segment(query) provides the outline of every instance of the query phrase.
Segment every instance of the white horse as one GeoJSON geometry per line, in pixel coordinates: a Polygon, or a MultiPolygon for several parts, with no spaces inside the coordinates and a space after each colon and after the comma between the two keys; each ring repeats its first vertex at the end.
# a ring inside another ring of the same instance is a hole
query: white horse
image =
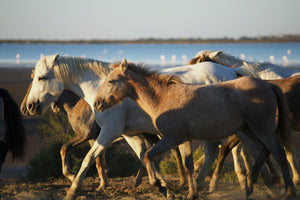
{"type": "Polygon", "coordinates": [[[230,67],[236,68],[237,73],[243,76],[251,76],[262,79],[266,80],[270,80],[286,78],[293,76],[300,75],[300,72],[296,72],[293,70],[288,68],[284,68],[280,66],[270,63],[265,62],[263,63],[251,62],[243,60],[229,54],[223,53],[223,51],[204,50],[197,53],[195,57],[190,61],[190,64],[200,63],[198,62],[202,61],[209,61],[213,62],[230,67]]]}
{"type": "MultiPolygon", "coordinates": [[[[82,165],[67,194],[66,198],[73,198],[77,189],[82,183],[84,177],[87,171],[98,155],[118,137],[123,136],[141,160],[143,161],[144,151],[147,147],[141,143],[146,142],[135,134],[144,132],[157,134],[149,116],[145,112],[141,110],[137,104],[130,99],[127,99],[121,103],[101,113],[94,111],[94,100],[96,95],[102,84],[103,80],[111,70],[108,63],[106,63],[90,59],[86,59],[67,57],[60,57],[58,54],[53,56],[45,56],[38,61],[35,68],[35,74],[31,90],[26,104],[28,109],[31,114],[39,114],[49,106],[51,102],[55,101],[65,88],[70,90],[85,100],[90,105],[94,112],[95,118],[101,129],[99,136],[94,144],[83,160],[82,165]]],[[[165,73],[172,73],[177,75],[184,81],[188,83],[192,82],[205,84],[234,79],[238,78],[235,70],[213,63],[202,63],[192,66],[186,66],[162,70],[165,73]]],[[[159,174],[157,173],[162,185],[159,189],[164,189],[167,184],[159,174]]],[[[217,143],[212,143],[213,148],[217,147],[217,143]]]]}
{"type": "MultiPolygon", "coordinates": [[[[223,65],[235,69],[238,74],[242,76],[251,76],[262,79],[267,80],[273,80],[291,77],[292,76],[300,75],[300,72],[286,68],[270,63],[263,63],[249,62],[238,58],[229,54],[224,53],[221,51],[204,50],[197,53],[195,57],[191,60],[190,60],[189,64],[201,63],[202,62],[209,61],[223,65]]],[[[232,151],[235,169],[237,175],[241,184],[245,178],[245,177],[241,170],[242,166],[238,158],[240,153],[244,160],[246,166],[250,165],[249,160],[250,162],[248,150],[246,147],[247,152],[239,143],[232,151]]],[[[296,185],[300,182],[300,170],[298,166],[298,162],[296,157],[295,150],[287,153],[288,160],[290,164],[293,175],[293,180],[296,185]]],[[[209,190],[214,191],[216,184],[216,180],[212,178],[209,190]]]]}

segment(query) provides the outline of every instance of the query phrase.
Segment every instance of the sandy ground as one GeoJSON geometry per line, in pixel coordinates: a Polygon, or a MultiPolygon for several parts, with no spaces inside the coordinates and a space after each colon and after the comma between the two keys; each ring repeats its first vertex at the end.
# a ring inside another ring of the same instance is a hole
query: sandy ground
{"type": "MultiPolygon", "coordinates": [[[[0,177],[0,199],[62,199],[70,185],[69,181],[65,179],[53,180],[49,179],[46,183],[34,183],[23,182],[17,178],[26,174],[26,163],[38,153],[45,144],[36,132],[30,126],[30,121],[37,118],[24,118],[25,125],[27,132],[27,137],[26,156],[23,161],[12,162],[10,155],[7,156],[0,177]]],[[[117,178],[109,179],[110,186],[104,191],[98,192],[94,192],[98,185],[98,179],[90,177],[85,180],[82,188],[78,194],[77,199],[152,199],[165,199],[153,188],[149,184],[145,177],[142,184],[138,188],[134,188],[134,177],[122,178],[117,178]]],[[[31,70],[28,68],[0,68],[0,87],[8,90],[19,106],[30,82],[30,76],[31,70]]],[[[208,193],[206,188],[199,193],[199,199],[245,199],[245,194],[241,191],[237,182],[233,181],[221,181],[217,191],[211,194],[208,193]]],[[[258,184],[255,189],[253,194],[250,199],[279,199],[284,190],[283,184],[276,186],[270,190],[266,188],[263,184],[258,184]]],[[[174,191],[174,199],[183,199],[186,192],[186,187],[184,190],[174,191]]],[[[296,142],[300,140],[300,134],[296,134],[294,139],[298,156],[300,151],[300,143],[296,142]]],[[[167,176],[168,180],[176,186],[179,180],[175,175],[167,176]]],[[[3,135],[0,123],[0,139],[3,135]]],[[[300,195],[300,187],[296,190],[300,195]]]]}
{"type": "MultiPolygon", "coordinates": [[[[166,199],[154,188],[149,185],[147,179],[145,178],[140,186],[136,188],[134,186],[134,179],[133,177],[109,179],[109,185],[106,189],[96,193],[95,189],[98,185],[98,181],[94,178],[90,177],[85,179],[83,186],[75,198],[83,200],[88,199],[88,200],[97,199],[116,199],[127,200],[132,199],[143,200],[154,199],[152,200],[166,199]]],[[[58,180],[49,180],[48,182],[31,184],[33,183],[16,182],[4,183],[2,181],[1,190],[2,200],[6,200],[15,199],[19,200],[48,199],[63,199],[66,194],[67,190],[71,183],[63,178],[58,180]]],[[[239,187],[238,183],[235,182],[221,181],[216,191],[212,193],[208,193],[207,188],[199,192],[199,199],[210,200],[218,200],[222,199],[231,200],[240,200],[245,199],[245,194],[239,187]]],[[[268,188],[263,185],[259,184],[255,186],[253,194],[248,198],[251,200],[256,200],[267,199],[280,200],[284,191],[284,186],[268,188]]],[[[187,190],[186,186],[185,188],[176,190],[172,192],[174,199],[183,200],[187,190]]],[[[178,177],[175,175],[165,177],[174,185],[178,184],[178,177]]],[[[300,188],[296,191],[300,194],[300,188]]],[[[298,197],[293,199],[299,199],[298,197]]]]}

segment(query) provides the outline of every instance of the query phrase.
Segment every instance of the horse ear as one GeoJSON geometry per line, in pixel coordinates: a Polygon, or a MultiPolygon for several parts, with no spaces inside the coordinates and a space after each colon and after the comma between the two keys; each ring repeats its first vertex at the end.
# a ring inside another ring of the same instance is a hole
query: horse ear
{"type": "Polygon", "coordinates": [[[57,53],[54,57],[53,62],[56,62],[57,58],[58,60],[59,54],[60,53],[57,53]]]}
{"type": "Polygon", "coordinates": [[[32,71],[31,75],[31,79],[35,78],[34,77],[34,72],[35,72],[34,68],[31,68],[31,73],[32,71]]]}
{"type": "Polygon", "coordinates": [[[58,58],[59,57],[59,53],[55,54],[55,55],[50,57],[48,61],[49,63],[54,64],[58,58]]]}
{"type": "Polygon", "coordinates": [[[124,73],[127,68],[128,64],[127,66],[127,60],[124,58],[120,65],[121,71],[124,73]]]}

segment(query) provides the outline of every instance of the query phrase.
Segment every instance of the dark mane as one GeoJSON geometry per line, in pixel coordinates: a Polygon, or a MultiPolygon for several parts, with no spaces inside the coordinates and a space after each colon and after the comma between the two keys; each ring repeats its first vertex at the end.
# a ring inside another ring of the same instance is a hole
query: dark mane
{"type": "MultiPolygon", "coordinates": [[[[155,79],[162,84],[166,84],[167,85],[171,84],[182,83],[181,79],[178,76],[174,75],[166,74],[162,74],[156,70],[153,70],[151,69],[147,66],[143,64],[140,64],[128,63],[127,67],[134,72],[140,74],[144,76],[150,77],[154,79],[155,79]]],[[[112,64],[111,66],[112,68],[119,67],[120,65],[120,63],[116,63],[118,64],[112,64]]]]}

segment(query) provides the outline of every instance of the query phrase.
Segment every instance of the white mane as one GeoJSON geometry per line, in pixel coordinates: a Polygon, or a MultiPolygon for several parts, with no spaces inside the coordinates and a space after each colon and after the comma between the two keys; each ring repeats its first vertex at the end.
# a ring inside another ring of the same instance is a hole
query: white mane
{"type": "Polygon", "coordinates": [[[64,57],[58,56],[55,62],[54,69],[55,77],[60,80],[61,80],[66,84],[76,81],[78,76],[84,71],[90,70],[92,71],[100,77],[106,77],[111,70],[110,65],[111,64],[91,59],[88,59],[76,57],[64,57]]]}
{"type": "Polygon", "coordinates": [[[216,51],[204,50],[206,51],[201,51],[196,54],[196,56],[209,58],[212,62],[215,62],[224,65],[228,67],[234,67],[238,74],[239,74],[243,76],[252,76],[257,78],[268,79],[274,79],[285,78],[297,74],[286,68],[284,68],[274,64],[266,62],[262,63],[252,62],[246,61],[239,58],[231,55],[229,54],[223,53],[223,51],[216,51]]]}

